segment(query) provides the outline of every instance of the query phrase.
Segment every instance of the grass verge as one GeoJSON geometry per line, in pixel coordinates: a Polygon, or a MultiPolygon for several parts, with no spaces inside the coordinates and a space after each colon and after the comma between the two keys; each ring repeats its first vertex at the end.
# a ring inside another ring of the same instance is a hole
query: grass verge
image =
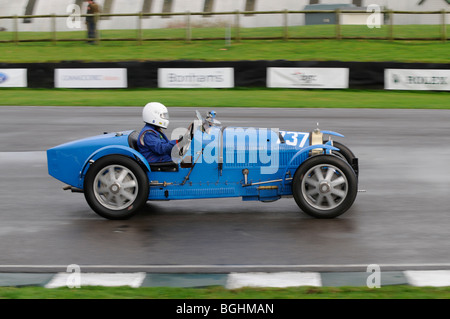
{"type": "Polygon", "coordinates": [[[188,43],[181,41],[165,41],[145,42],[141,45],[131,42],[103,42],[98,45],[88,45],[82,42],[67,42],[54,45],[50,43],[22,43],[18,45],[12,44],[0,44],[2,51],[0,62],[15,63],[33,63],[71,61],[84,61],[88,62],[97,61],[143,61],[147,60],[158,61],[182,60],[224,61],[247,60],[283,60],[306,61],[341,61],[382,62],[386,61],[407,62],[449,63],[450,40],[446,43],[422,41],[418,42],[408,41],[360,40],[292,40],[287,41],[277,40],[250,40],[226,46],[223,41],[200,41],[188,43]]]}
{"type": "MultiPolygon", "coordinates": [[[[232,41],[230,45],[225,40],[226,29],[218,27],[193,28],[191,37],[200,39],[225,37],[223,40],[196,40],[190,41],[178,40],[164,41],[165,38],[176,39],[184,38],[186,31],[182,28],[150,29],[143,30],[143,37],[152,41],[119,41],[123,38],[136,38],[136,30],[100,30],[101,38],[117,39],[113,41],[103,41],[98,45],[88,45],[84,42],[34,42],[0,43],[1,53],[0,62],[34,62],[58,62],[63,60],[94,61],[161,60],[194,60],[217,61],[252,60],[287,60],[332,61],[388,61],[449,63],[450,41],[375,40],[374,37],[384,37],[390,33],[387,26],[371,29],[364,26],[345,25],[341,28],[343,37],[368,37],[368,39],[308,39],[270,40],[256,39],[263,37],[283,37],[285,29],[281,27],[242,28],[240,33],[242,38],[240,42],[232,41]],[[245,40],[245,37],[252,38],[257,40],[245,40]]],[[[440,34],[440,25],[399,25],[394,28],[396,37],[438,38],[440,34]]],[[[311,25],[288,27],[288,35],[292,37],[335,37],[335,25],[311,25]]],[[[39,40],[50,39],[50,32],[19,32],[19,40],[39,40]]],[[[71,32],[59,32],[56,39],[83,39],[86,35],[86,31],[75,31],[71,32]]],[[[0,41],[7,41],[14,38],[13,32],[0,32],[0,41]]],[[[450,35],[450,24],[446,32],[450,35]]]]}
{"type": "Polygon", "coordinates": [[[191,89],[124,89],[108,90],[44,89],[30,89],[2,88],[0,92],[0,105],[35,106],[142,106],[151,101],[159,101],[168,106],[211,107],[272,107],[295,108],[398,108],[421,109],[450,109],[449,92],[405,91],[359,90],[308,90],[286,89],[191,89]]]}
{"type": "Polygon", "coordinates": [[[192,288],[175,288],[153,287],[149,288],[111,287],[84,287],[76,289],[62,288],[49,289],[41,287],[0,287],[0,298],[5,299],[450,299],[450,287],[418,287],[399,285],[397,286],[384,286],[380,288],[354,287],[304,287],[282,288],[245,288],[233,290],[228,290],[222,287],[192,288]]]}

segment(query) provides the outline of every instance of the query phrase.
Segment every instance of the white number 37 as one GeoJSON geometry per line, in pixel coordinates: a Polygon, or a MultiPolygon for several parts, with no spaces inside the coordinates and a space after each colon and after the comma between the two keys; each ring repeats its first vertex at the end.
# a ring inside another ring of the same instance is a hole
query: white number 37
{"type": "MultiPolygon", "coordinates": [[[[279,132],[284,139],[287,145],[293,146],[304,147],[305,144],[307,140],[309,134],[305,133],[294,132],[286,131],[279,131],[279,132]]],[[[280,143],[280,141],[277,142],[280,143]]]]}

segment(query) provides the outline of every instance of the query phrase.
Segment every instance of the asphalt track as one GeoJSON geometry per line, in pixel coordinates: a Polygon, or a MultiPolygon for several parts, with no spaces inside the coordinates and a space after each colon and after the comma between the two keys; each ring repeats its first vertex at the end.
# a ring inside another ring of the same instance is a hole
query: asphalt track
{"type": "MultiPolygon", "coordinates": [[[[244,202],[239,199],[212,199],[148,203],[145,209],[132,219],[125,221],[110,221],[97,216],[87,205],[82,194],[76,194],[61,190],[64,185],[47,174],[45,150],[61,143],[109,131],[140,129],[142,123],[140,117],[141,108],[125,107],[16,107],[0,106],[0,272],[32,271],[37,272],[64,271],[67,265],[76,264],[89,271],[195,272],[219,273],[234,271],[365,271],[368,264],[379,264],[382,270],[450,269],[450,222],[449,216],[450,184],[450,139],[449,134],[450,110],[289,109],[217,108],[218,119],[228,126],[268,127],[289,130],[311,131],[319,123],[320,128],[340,132],[347,137],[339,140],[351,148],[360,159],[360,192],[352,208],[342,216],[331,220],[316,220],[299,211],[293,199],[283,199],[272,203],[244,202]]],[[[175,108],[170,108],[171,123],[168,132],[177,127],[185,127],[195,117],[194,108],[175,108]]]]}

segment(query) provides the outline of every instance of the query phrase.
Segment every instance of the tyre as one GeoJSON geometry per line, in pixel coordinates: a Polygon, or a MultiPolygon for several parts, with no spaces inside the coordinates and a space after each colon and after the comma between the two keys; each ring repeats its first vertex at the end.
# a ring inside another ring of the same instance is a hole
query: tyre
{"type": "Polygon", "coordinates": [[[339,151],[333,151],[333,153],[344,158],[350,165],[355,157],[356,157],[352,151],[346,146],[339,142],[335,141],[333,141],[333,146],[336,146],[334,147],[339,148],[339,151]]]}
{"type": "Polygon", "coordinates": [[[333,141],[333,146],[339,148],[339,151],[333,151],[332,153],[337,156],[347,161],[355,172],[357,179],[359,174],[358,160],[354,154],[348,147],[341,143],[336,141],[333,141]]]}
{"type": "Polygon", "coordinates": [[[331,155],[318,155],[306,160],[297,170],[294,176],[293,183],[293,195],[296,202],[302,211],[311,216],[317,218],[334,218],[346,212],[352,205],[357,195],[358,181],[355,173],[348,163],[339,157],[331,155]]]}
{"type": "Polygon", "coordinates": [[[115,220],[128,219],[144,206],[148,198],[149,188],[148,178],[146,173],[137,162],[128,157],[120,155],[112,155],[100,159],[94,162],[87,172],[84,183],[84,192],[86,200],[90,207],[99,215],[105,218],[115,220]]]}

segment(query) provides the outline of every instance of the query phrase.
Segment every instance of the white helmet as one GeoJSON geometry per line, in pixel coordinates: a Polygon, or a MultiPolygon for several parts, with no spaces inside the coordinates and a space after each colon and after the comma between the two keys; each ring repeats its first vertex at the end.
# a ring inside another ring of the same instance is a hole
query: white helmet
{"type": "Polygon", "coordinates": [[[169,116],[167,108],[162,104],[158,102],[152,102],[147,104],[146,104],[143,110],[142,116],[144,122],[150,124],[163,128],[167,128],[169,124],[169,116]]]}

